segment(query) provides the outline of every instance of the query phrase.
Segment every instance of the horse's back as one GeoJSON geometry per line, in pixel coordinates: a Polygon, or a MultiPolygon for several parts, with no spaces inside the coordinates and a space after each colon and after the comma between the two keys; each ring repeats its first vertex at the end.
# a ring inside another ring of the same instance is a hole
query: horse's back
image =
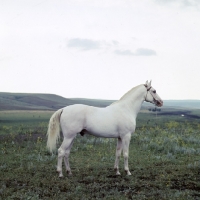
{"type": "Polygon", "coordinates": [[[74,123],[74,122],[78,123],[82,123],[86,122],[88,118],[93,117],[97,115],[101,117],[102,117],[104,112],[101,112],[106,109],[102,108],[96,107],[80,104],[75,104],[73,105],[68,106],[64,108],[63,107],[63,111],[61,117],[61,124],[62,122],[67,123],[74,123]]]}
{"type": "Polygon", "coordinates": [[[86,111],[87,110],[89,106],[81,104],[76,104],[68,106],[67,106],[63,108],[62,116],[61,117],[66,119],[64,119],[65,121],[72,120],[74,119],[72,118],[81,118],[85,117],[86,111]]]}

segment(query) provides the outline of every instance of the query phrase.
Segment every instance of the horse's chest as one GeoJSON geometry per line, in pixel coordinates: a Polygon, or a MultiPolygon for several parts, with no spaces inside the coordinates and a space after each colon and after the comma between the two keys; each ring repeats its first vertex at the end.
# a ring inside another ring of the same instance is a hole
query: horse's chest
{"type": "Polygon", "coordinates": [[[125,119],[119,122],[118,125],[118,129],[119,133],[124,133],[131,132],[131,133],[135,131],[136,123],[135,124],[135,119],[132,119],[128,118],[130,119],[125,119]]]}

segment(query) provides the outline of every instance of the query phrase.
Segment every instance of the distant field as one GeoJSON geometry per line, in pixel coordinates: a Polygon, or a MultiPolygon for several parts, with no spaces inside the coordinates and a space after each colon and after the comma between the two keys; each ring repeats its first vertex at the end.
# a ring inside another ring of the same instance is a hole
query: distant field
{"type": "Polygon", "coordinates": [[[17,111],[14,110],[10,111],[0,111],[0,134],[9,133],[10,131],[15,132],[17,132],[17,130],[22,129],[27,131],[35,129],[35,127],[39,127],[41,125],[45,127],[46,128],[51,115],[53,114],[53,111],[23,111],[25,110],[17,111]]]}

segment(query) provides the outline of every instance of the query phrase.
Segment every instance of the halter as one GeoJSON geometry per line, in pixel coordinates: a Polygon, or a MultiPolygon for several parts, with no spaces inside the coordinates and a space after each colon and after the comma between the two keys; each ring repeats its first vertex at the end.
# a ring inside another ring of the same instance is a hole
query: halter
{"type": "Polygon", "coordinates": [[[151,87],[146,90],[148,91],[153,87],[151,87]]]}
{"type": "MultiPolygon", "coordinates": [[[[147,101],[147,98],[146,100],[147,96],[148,93],[152,87],[149,87],[147,90],[146,96],[145,97],[145,101],[147,101]]],[[[152,96],[154,100],[156,100],[151,93],[150,91],[150,93],[152,96]]]]}

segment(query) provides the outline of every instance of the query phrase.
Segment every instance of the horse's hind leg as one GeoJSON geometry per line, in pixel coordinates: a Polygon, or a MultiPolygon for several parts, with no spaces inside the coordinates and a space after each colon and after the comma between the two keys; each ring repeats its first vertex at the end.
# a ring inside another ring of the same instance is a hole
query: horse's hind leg
{"type": "Polygon", "coordinates": [[[64,160],[66,168],[67,173],[70,175],[72,175],[72,174],[69,163],[69,156],[71,148],[73,144],[73,141],[72,141],[69,147],[65,152],[64,160]]]}
{"type": "Polygon", "coordinates": [[[63,177],[62,168],[62,162],[63,158],[65,155],[67,150],[70,149],[72,143],[75,136],[71,138],[68,138],[64,137],[64,139],[59,149],[58,150],[58,158],[57,169],[58,174],[59,172],[59,177],[63,177]]]}
{"type": "Polygon", "coordinates": [[[63,177],[62,168],[62,160],[64,156],[64,152],[66,152],[60,147],[58,150],[58,157],[57,170],[58,174],[59,172],[59,177],[63,177]]]}

